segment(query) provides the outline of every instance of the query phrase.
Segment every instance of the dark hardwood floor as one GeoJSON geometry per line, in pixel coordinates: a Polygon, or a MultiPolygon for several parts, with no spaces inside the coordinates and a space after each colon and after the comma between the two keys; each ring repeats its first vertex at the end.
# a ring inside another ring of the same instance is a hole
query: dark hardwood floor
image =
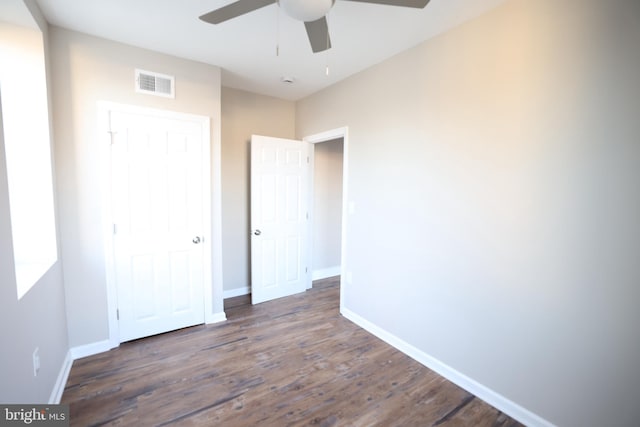
{"type": "Polygon", "coordinates": [[[228,321],[220,324],[197,326],[123,344],[118,349],[74,361],[62,401],[70,406],[71,426],[158,426],[173,425],[196,426],[385,426],[475,426],[512,427],[520,424],[342,317],[339,313],[339,284],[336,278],[316,282],[313,289],[302,294],[252,306],[248,297],[238,297],[224,301],[228,321]]]}

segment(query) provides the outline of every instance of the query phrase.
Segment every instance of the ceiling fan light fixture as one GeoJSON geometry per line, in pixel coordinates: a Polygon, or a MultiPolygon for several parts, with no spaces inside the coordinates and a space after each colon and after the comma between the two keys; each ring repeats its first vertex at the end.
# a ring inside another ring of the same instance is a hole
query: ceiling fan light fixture
{"type": "Polygon", "coordinates": [[[297,20],[305,22],[313,22],[323,17],[327,14],[334,4],[336,0],[278,0],[278,4],[285,12],[289,16],[297,20]]]}

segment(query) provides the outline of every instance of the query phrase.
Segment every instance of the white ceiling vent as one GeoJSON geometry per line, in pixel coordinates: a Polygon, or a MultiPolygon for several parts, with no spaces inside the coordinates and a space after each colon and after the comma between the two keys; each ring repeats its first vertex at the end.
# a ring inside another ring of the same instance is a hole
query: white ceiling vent
{"type": "Polygon", "coordinates": [[[160,96],[174,98],[175,96],[175,90],[174,86],[175,82],[175,77],[153,72],[137,69],[135,71],[135,82],[136,92],[160,96]]]}

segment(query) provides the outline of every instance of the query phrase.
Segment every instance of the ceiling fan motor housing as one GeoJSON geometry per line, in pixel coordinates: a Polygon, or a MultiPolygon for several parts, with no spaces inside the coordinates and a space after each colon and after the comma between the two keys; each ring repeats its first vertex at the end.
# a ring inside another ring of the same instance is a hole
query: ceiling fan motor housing
{"type": "Polygon", "coordinates": [[[327,14],[334,4],[336,0],[278,0],[279,6],[291,17],[297,20],[305,22],[310,22],[315,21],[323,17],[327,14]]]}

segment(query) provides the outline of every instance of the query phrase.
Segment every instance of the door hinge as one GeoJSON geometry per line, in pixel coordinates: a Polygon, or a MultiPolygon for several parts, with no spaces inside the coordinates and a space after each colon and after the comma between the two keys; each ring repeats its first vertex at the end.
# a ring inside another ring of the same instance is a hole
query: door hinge
{"type": "Polygon", "coordinates": [[[115,140],[114,136],[118,133],[117,132],[109,130],[110,131],[106,131],[110,134],[110,145],[114,145],[114,140],[115,140]]]}
{"type": "Polygon", "coordinates": [[[116,313],[117,320],[119,320],[119,308],[118,310],[117,308],[116,313]]]}
{"type": "Polygon", "coordinates": [[[113,130],[113,126],[112,128],[113,122],[113,111],[109,111],[108,113],[109,117],[108,129],[107,131],[110,135],[110,145],[113,145],[114,143],[114,136],[117,132],[113,130]]]}
{"type": "Polygon", "coordinates": [[[310,158],[311,157],[307,156],[307,163],[310,163],[310,158]]]}
{"type": "Polygon", "coordinates": [[[308,273],[308,267],[305,267],[305,273],[308,273]]]}
{"type": "Polygon", "coordinates": [[[117,225],[115,224],[113,224],[113,233],[114,235],[117,234],[117,225]]]}

